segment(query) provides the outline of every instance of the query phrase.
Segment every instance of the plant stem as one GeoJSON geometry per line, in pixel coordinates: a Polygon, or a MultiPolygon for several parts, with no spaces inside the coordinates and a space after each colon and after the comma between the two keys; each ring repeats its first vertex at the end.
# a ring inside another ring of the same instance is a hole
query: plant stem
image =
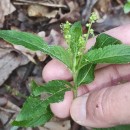
{"type": "MultiPolygon", "coordinates": [[[[77,92],[78,84],[76,83],[77,77],[78,74],[81,66],[82,56],[83,58],[84,50],[80,57],[77,64],[77,51],[73,56],[73,72],[72,70],[73,76],[74,86],[73,90],[74,96],[75,99],[77,96],[77,92]]],[[[88,28],[88,31],[86,39],[86,44],[87,42],[89,37],[92,24],[92,22],[91,22],[88,28]]]]}
{"type": "Polygon", "coordinates": [[[92,23],[91,21],[89,28],[88,26],[88,30],[87,34],[88,34],[86,38],[86,43],[87,43],[90,33],[91,25],[92,27],[92,23]]]}

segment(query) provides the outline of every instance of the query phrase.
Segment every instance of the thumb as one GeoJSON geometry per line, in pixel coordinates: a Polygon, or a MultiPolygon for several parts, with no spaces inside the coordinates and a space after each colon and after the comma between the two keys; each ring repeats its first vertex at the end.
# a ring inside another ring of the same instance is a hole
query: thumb
{"type": "Polygon", "coordinates": [[[121,124],[129,124],[130,122],[130,83],[126,83],[126,84],[114,86],[113,87],[103,88],[104,89],[94,91],[86,95],[76,98],[72,104],[70,111],[72,117],[74,121],[81,125],[88,127],[93,127],[98,128],[109,127],[121,124]]]}

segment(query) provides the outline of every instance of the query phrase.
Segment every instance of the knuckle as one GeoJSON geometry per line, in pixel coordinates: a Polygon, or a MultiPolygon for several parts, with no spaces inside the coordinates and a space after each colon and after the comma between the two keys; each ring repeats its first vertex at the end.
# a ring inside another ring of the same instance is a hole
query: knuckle
{"type": "Polygon", "coordinates": [[[93,92],[95,93],[90,94],[90,99],[88,101],[87,106],[87,110],[88,118],[93,121],[98,123],[102,122],[101,123],[111,124],[111,122],[109,122],[111,117],[110,115],[112,114],[111,111],[111,106],[109,105],[110,103],[108,100],[108,96],[109,96],[107,92],[107,88],[104,88],[104,89],[93,92]]]}

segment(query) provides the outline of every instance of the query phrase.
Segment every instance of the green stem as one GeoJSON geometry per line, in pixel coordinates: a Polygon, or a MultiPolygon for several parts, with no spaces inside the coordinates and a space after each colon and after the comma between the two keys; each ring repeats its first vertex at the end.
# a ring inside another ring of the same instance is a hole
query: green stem
{"type": "Polygon", "coordinates": [[[76,64],[77,66],[77,60],[76,59],[77,53],[75,53],[73,57],[73,73],[72,71],[73,75],[73,79],[74,85],[73,89],[74,97],[75,99],[77,96],[77,87],[78,89],[76,81],[77,75],[76,64]]]}
{"type": "MultiPolygon", "coordinates": [[[[74,98],[78,97],[77,96],[78,83],[77,85],[76,81],[80,68],[83,55],[82,53],[81,55],[78,62],[78,66],[75,65],[77,65],[77,59],[76,61],[77,54],[76,52],[73,56],[73,73],[72,71],[73,75],[74,89],[73,87],[74,98]],[[77,69],[75,68],[77,67],[77,69]]],[[[86,42],[87,42],[89,37],[90,31],[92,24],[92,23],[91,21],[89,28],[88,29],[88,33],[86,34],[88,34],[86,38],[86,42]]],[[[83,51],[83,53],[84,53],[84,52],[83,51]]]]}
{"type": "Polygon", "coordinates": [[[89,27],[88,30],[87,34],[88,34],[86,38],[86,43],[87,43],[90,33],[91,25],[92,27],[92,22],[91,22],[89,27]]]}

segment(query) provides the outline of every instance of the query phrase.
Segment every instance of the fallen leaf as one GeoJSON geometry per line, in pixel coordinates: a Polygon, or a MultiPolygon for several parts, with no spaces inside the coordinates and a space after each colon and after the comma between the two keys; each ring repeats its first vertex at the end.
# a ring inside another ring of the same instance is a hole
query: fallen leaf
{"type": "Polygon", "coordinates": [[[49,35],[47,36],[45,36],[45,32],[43,31],[39,32],[38,35],[44,39],[49,45],[59,45],[65,47],[66,47],[66,44],[62,34],[61,33],[56,31],[57,30],[52,29],[49,35]]]}
{"type": "Polygon", "coordinates": [[[59,10],[53,9],[50,11],[50,8],[46,6],[38,5],[30,5],[28,8],[28,15],[31,17],[42,17],[53,18],[57,15],[58,11],[59,10]]]}
{"type": "Polygon", "coordinates": [[[5,105],[6,103],[7,105],[7,99],[6,98],[2,96],[1,98],[0,96],[0,107],[5,105]]]}
{"type": "Polygon", "coordinates": [[[5,16],[10,14],[16,10],[14,6],[11,4],[10,0],[0,0],[0,28],[4,27],[3,26],[4,18],[5,16]]]}
{"type": "Polygon", "coordinates": [[[68,120],[64,121],[53,122],[51,121],[46,123],[44,127],[50,130],[70,130],[70,121],[68,120]]]}
{"type": "Polygon", "coordinates": [[[44,61],[46,58],[46,54],[41,52],[42,51],[32,51],[20,45],[13,45],[16,50],[18,50],[24,55],[31,61],[34,63],[36,63],[35,59],[34,58],[35,54],[39,60],[40,61],[44,61]]]}
{"type": "Polygon", "coordinates": [[[0,85],[2,85],[13,71],[14,70],[19,66],[27,64],[29,61],[26,57],[20,54],[19,54],[14,50],[12,50],[0,49],[0,75],[1,73],[0,80],[0,85]]]}
{"type": "Polygon", "coordinates": [[[95,8],[99,11],[103,13],[107,13],[109,9],[111,4],[111,0],[98,0],[95,6],[95,8]]]}
{"type": "MultiPolygon", "coordinates": [[[[0,124],[0,129],[4,130],[2,129],[11,130],[15,130],[17,129],[13,129],[11,123],[13,121],[20,110],[20,108],[13,103],[6,99],[3,98],[5,97],[3,97],[2,101],[3,99],[6,100],[3,102],[7,102],[3,104],[5,105],[2,107],[0,105],[0,119],[2,126],[2,128],[0,124]]],[[[0,100],[1,102],[1,97],[0,100]]]]}
{"type": "Polygon", "coordinates": [[[70,12],[64,14],[63,15],[62,10],[61,8],[59,12],[60,18],[61,20],[66,21],[67,20],[71,22],[75,22],[75,21],[79,20],[80,16],[80,8],[77,2],[75,1],[67,1],[66,3],[70,10],[70,12]]]}

